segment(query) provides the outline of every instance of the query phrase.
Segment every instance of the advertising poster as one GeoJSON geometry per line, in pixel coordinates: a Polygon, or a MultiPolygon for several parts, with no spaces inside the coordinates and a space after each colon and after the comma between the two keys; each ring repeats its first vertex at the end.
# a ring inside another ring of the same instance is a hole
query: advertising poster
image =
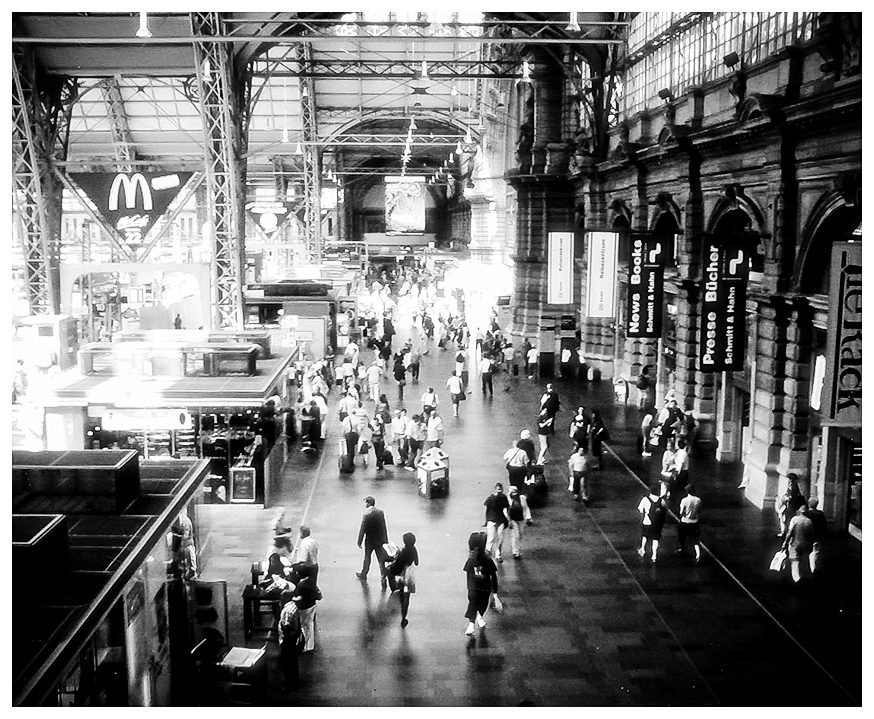
{"type": "Polygon", "coordinates": [[[629,264],[629,281],[627,303],[627,337],[636,337],[645,338],[661,337],[662,331],[664,272],[668,246],[663,237],[656,235],[633,235],[631,239],[631,252],[629,264]]]}
{"type": "Polygon", "coordinates": [[[832,251],[829,317],[825,380],[823,386],[823,420],[833,426],[861,426],[862,373],[862,247],[860,242],[852,243],[834,243],[832,251]]]}
{"type": "Polygon", "coordinates": [[[589,232],[588,237],[588,268],[586,314],[589,318],[610,318],[615,317],[615,302],[617,279],[617,267],[618,233],[612,232],[589,232]]]}
{"type": "Polygon", "coordinates": [[[744,369],[746,336],[746,294],[750,263],[749,243],[746,237],[723,236],[719,238],[706,238],[704,245],[704,264],[702,286],[702,323],[699,347],[699,370],[706,372],[736,371],[744,369]]]}
{"type": "Polygon", "coordinates": [[[548,281],[547,304],[569,304],[573,302],[573,232],[549,232],[548,237],[548,281]]]}

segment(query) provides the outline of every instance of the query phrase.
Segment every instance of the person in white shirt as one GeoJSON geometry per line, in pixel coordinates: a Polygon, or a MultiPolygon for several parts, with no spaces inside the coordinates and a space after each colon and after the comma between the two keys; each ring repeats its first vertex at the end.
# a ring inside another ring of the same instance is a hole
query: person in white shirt
{"type": "Polygon", "coordinates": [[[699,563],[701,558],[700,539],[700,524],[701,500],[695,493],[693,485],[686,485],[686,495],[681,501],[679,506],[680,512],[680,521],[678,525],[678,537],[679,547],[675,553],[683,555],[685,543],[687,539],[691,542],[695,553],[695,564],[699,563]]]}
{"type": "Polygon", "coordinates": [[[378,401],[380,393],[380,381],[382,374],[381,367],[374,361],[366,370],[366,378],[368,382],[370,393],[370,397],[374,402],[378,401]]]}
{"type": "Polygon", "coordinates": [[[354,466],[354,459],[361,430],[358,419],[354,411],[345,416],[341,422],[341,426],[346,444],[346,452],[354,466]]]}
{"type": "Polygon", "coordinates": [[[431,413],[427,421],[426,440],[426,450],[435,447],[442,446],[444,426],[443,420],[440,416],[436,408],[434,408],[431,413]]]}
{"type": "Polygon", "coordinates": [[[299,532],[300,540],[297,546],[293,551],[292,556],[292,565],[299,563],[312,567],[312,579],[315,584],[317,581],[319,562],[319,548],[318,543],[311,535],[311,529],[307,526],[301,525],[299,532]]]}
{"type": "Polygon", "coordinates": [[[493,360],[488,356],[483,356],[480,362],[480,368],[482,388],[483,395],[485,396],[487,389],[490,397],[493,397],[493,386],[492,382],[493,364],[493,360]]]}
{"type": "Polygon", "coordinates": [[[341,422],[347,415],[354,414],[358,407],[358,401],[353,392],[348,392],[338,401],[338,412],[341,422]]]}
{"type": "Polygon", "coordinates": [[[433,387],[428,387],[428,390],[420,396],[423,407],[423,413],[426,421],[431,412],[436,410],[439,402],[437,395],[434,391],[433,387]]]}
{"type": "Polygon", "coordinates": [[[503,358],[506,364],[508,373],[512,371],[513,362],[515,355],[515,351],[512,342],[508,342],[504,346],[502,350],[503,358]]]}
{"type": "Polygon", "coordinates": [[[398,451],[399,457],[399,464],[403,466],[406,462],[408,454],[408,444],[407,429],[408,421],[406,409],[395,410],[390,426],[392,437],[392,441],[395,445],[398,451]]]}
{"type": "Polygon", "coordinates": [[[528,350],[526,359],[528,370],[528,378],[533,380],[537,373],[537,367],[539,352],[536,347],[532,347],[528,350]]]}
{"type": "Polygon", "coordinates": [[[676,443],[676,449],[674,457],[674,465],[676,485],[678,489],[684,488],[688,481],[689,471],[689,455],[685,439],[679,438],[676,443]]]}
{"type": "Polygon", "coordinates": [[[406,435],[408,440],[409,451],[406,469],[410,471],[415,471],[416,459],[427,437],[426,424],[422,415],[416,414],[407,423],[406,435]]]}
{"type": "Polygon", "coordinates": [[[459,405],[463,392],[463,385],[457,372],[453,371],[452,375],[447,379],[446,387],[450,394],[453,407],[453,415],[458,418],[459,405]]]}

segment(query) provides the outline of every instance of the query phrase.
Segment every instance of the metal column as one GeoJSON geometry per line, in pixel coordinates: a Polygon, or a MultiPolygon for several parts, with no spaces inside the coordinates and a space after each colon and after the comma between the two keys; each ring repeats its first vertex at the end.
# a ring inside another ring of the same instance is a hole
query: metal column
{"type": "Polygon", "coordinates": [[[54,151],[53,139],[57,136],[52,120],[57,122],[58,114],[51,108],[44,108],[36,82],[36,71],[31,58],[19,46],[13,46],[12,82],[12,115],[13,123],[12,146],[14,200],[21,227],[27,296],[30,310],[33,314],[58,314],[60,307],[59,291],[53,265],[57,263],[59,251],[46,210],[47,200],[42,189],[48,169],[46,153],[54,151]],[[43,141],[38,144],[37,131],[43,141]]]}
{"type": "MultiPolygon", "coordinates": [[[[314,87],[314,82],[311,77],[300,76],[299,80],[301,96],[301,107],[303,138],[303,166],[305,203],[304,232],[306,250],[310,263],[320,263],[322,259],[323,245],[321,233],[320,184],[320,161],[318,151],[318,136],[314,87]]],[[[312,49],[308,43],[302,43],[298,48],[297,56],[301,71],[308,69],[312,61],[312,49]]]]}
{"type": "MultiPolygon", "coordinates": [[[[238,134],[233,113],[232,66],[229,44],[205,41],[194,43],[195,65],[197,73],[199,104],[204,132],[207,187],[213,244],[212,297],[216,312],[215,319],[217,329],[243,327],[241,251],[244,239],[239,235],[236,160],[234,149],[238,134]]],[[[191,13],[192,32],[196,36],[220,36],[225,35],[219,13],[191,13]]]]}

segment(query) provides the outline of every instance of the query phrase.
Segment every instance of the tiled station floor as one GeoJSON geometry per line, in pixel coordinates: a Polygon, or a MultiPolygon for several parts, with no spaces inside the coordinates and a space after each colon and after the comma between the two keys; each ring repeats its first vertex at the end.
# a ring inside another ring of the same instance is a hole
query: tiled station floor
{"type": "MultiPolygon", "coordinates": [[[[202,576],[228,580],[231,617],[230,642],[237,646],[261,646],[264,636],[243,640],[240,594],[251,562],[266,557],[273,521],[281,514],[294,529],[305,520],[320,544],[320,584],[324,597],[318,606],[316,652],[301,657],[301,687],[282,691],[275,639],[268,638],[270,682],[262,703],[273,706],[563,706],[849,706],[861,704],[861,544],[852,539],[836,537],[828,542],[825,571],[805,585],[794,586],[788,576],[768,572],[768,560],[779,545],[773,512],[756,510],[737,489],[740,468],[693,456],[690,473],[703,500],[702,537],[706,550],[700,565],[672,554],[677,545],[674,523],[666,525],[659,562],[654,565],[636,555],[639,538],[636,506],[650,477],[657,476],[658,458],[644,459],[634,453],[637,410],[614,403],[611,384],[555,379],[563,404],[547,471],[550,495],[524,536],[522,561],[514,561],[507,548],[498,572],[505,613],[488,613],[488,628],[466,638],[464,565],[469,534],[481,528],[483,500],[506,475],[502,455],[524,426],[534,430],[538,399],[545,381],[498,374],[493,398],[484,398],[472,371],[470,393],[457,419],[452,417],[444,382],[453,368],[453,352],[432,348],[423,360],[419,385],[407,384],[404,407],[418,411],[420,394],[432,384],[443,402],[451,489],[448,497],[430,500],[418,495],[415,474],[393,466],[380,472],[359,462],[352,476],[337,473],[338,422],[333,410],[323,451],[313,458],[292,446],[289,466],[271,508],[221,507],[216,512],[223,527],[211,544],[202,576]],[[415,532],[421,561],[407,628],[401,629],[398,598],[382,590],[374,567],[366,584],[356,578],[363,553],[355,546],[365,496],[371,494],[386,514],[390,537],[398,543],[404,531],[415,532]],[[602,410],[612,435],[603,470],[594,475],[589,506],[572,502],[566,491],[567,425],[576,404],[602,410]]],[[[399,406],[395,384],[383,381],[393,408],[399,406]]]]}

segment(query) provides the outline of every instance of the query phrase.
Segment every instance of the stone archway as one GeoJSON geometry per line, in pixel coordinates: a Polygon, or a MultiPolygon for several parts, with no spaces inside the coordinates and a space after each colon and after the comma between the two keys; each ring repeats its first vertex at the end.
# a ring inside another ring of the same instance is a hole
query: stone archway
{"type": "Polygon", "coordinates": [[[834,192],[824,196],[812,211],[798,254],[792,285],[794,290],[807,295],[816,294],[827,295],[829,291],[831,251],[833,242],[852,238],[861,241],[861,231],[862,213],[860,205],[848,205],[840,193],[834,192]]]}

